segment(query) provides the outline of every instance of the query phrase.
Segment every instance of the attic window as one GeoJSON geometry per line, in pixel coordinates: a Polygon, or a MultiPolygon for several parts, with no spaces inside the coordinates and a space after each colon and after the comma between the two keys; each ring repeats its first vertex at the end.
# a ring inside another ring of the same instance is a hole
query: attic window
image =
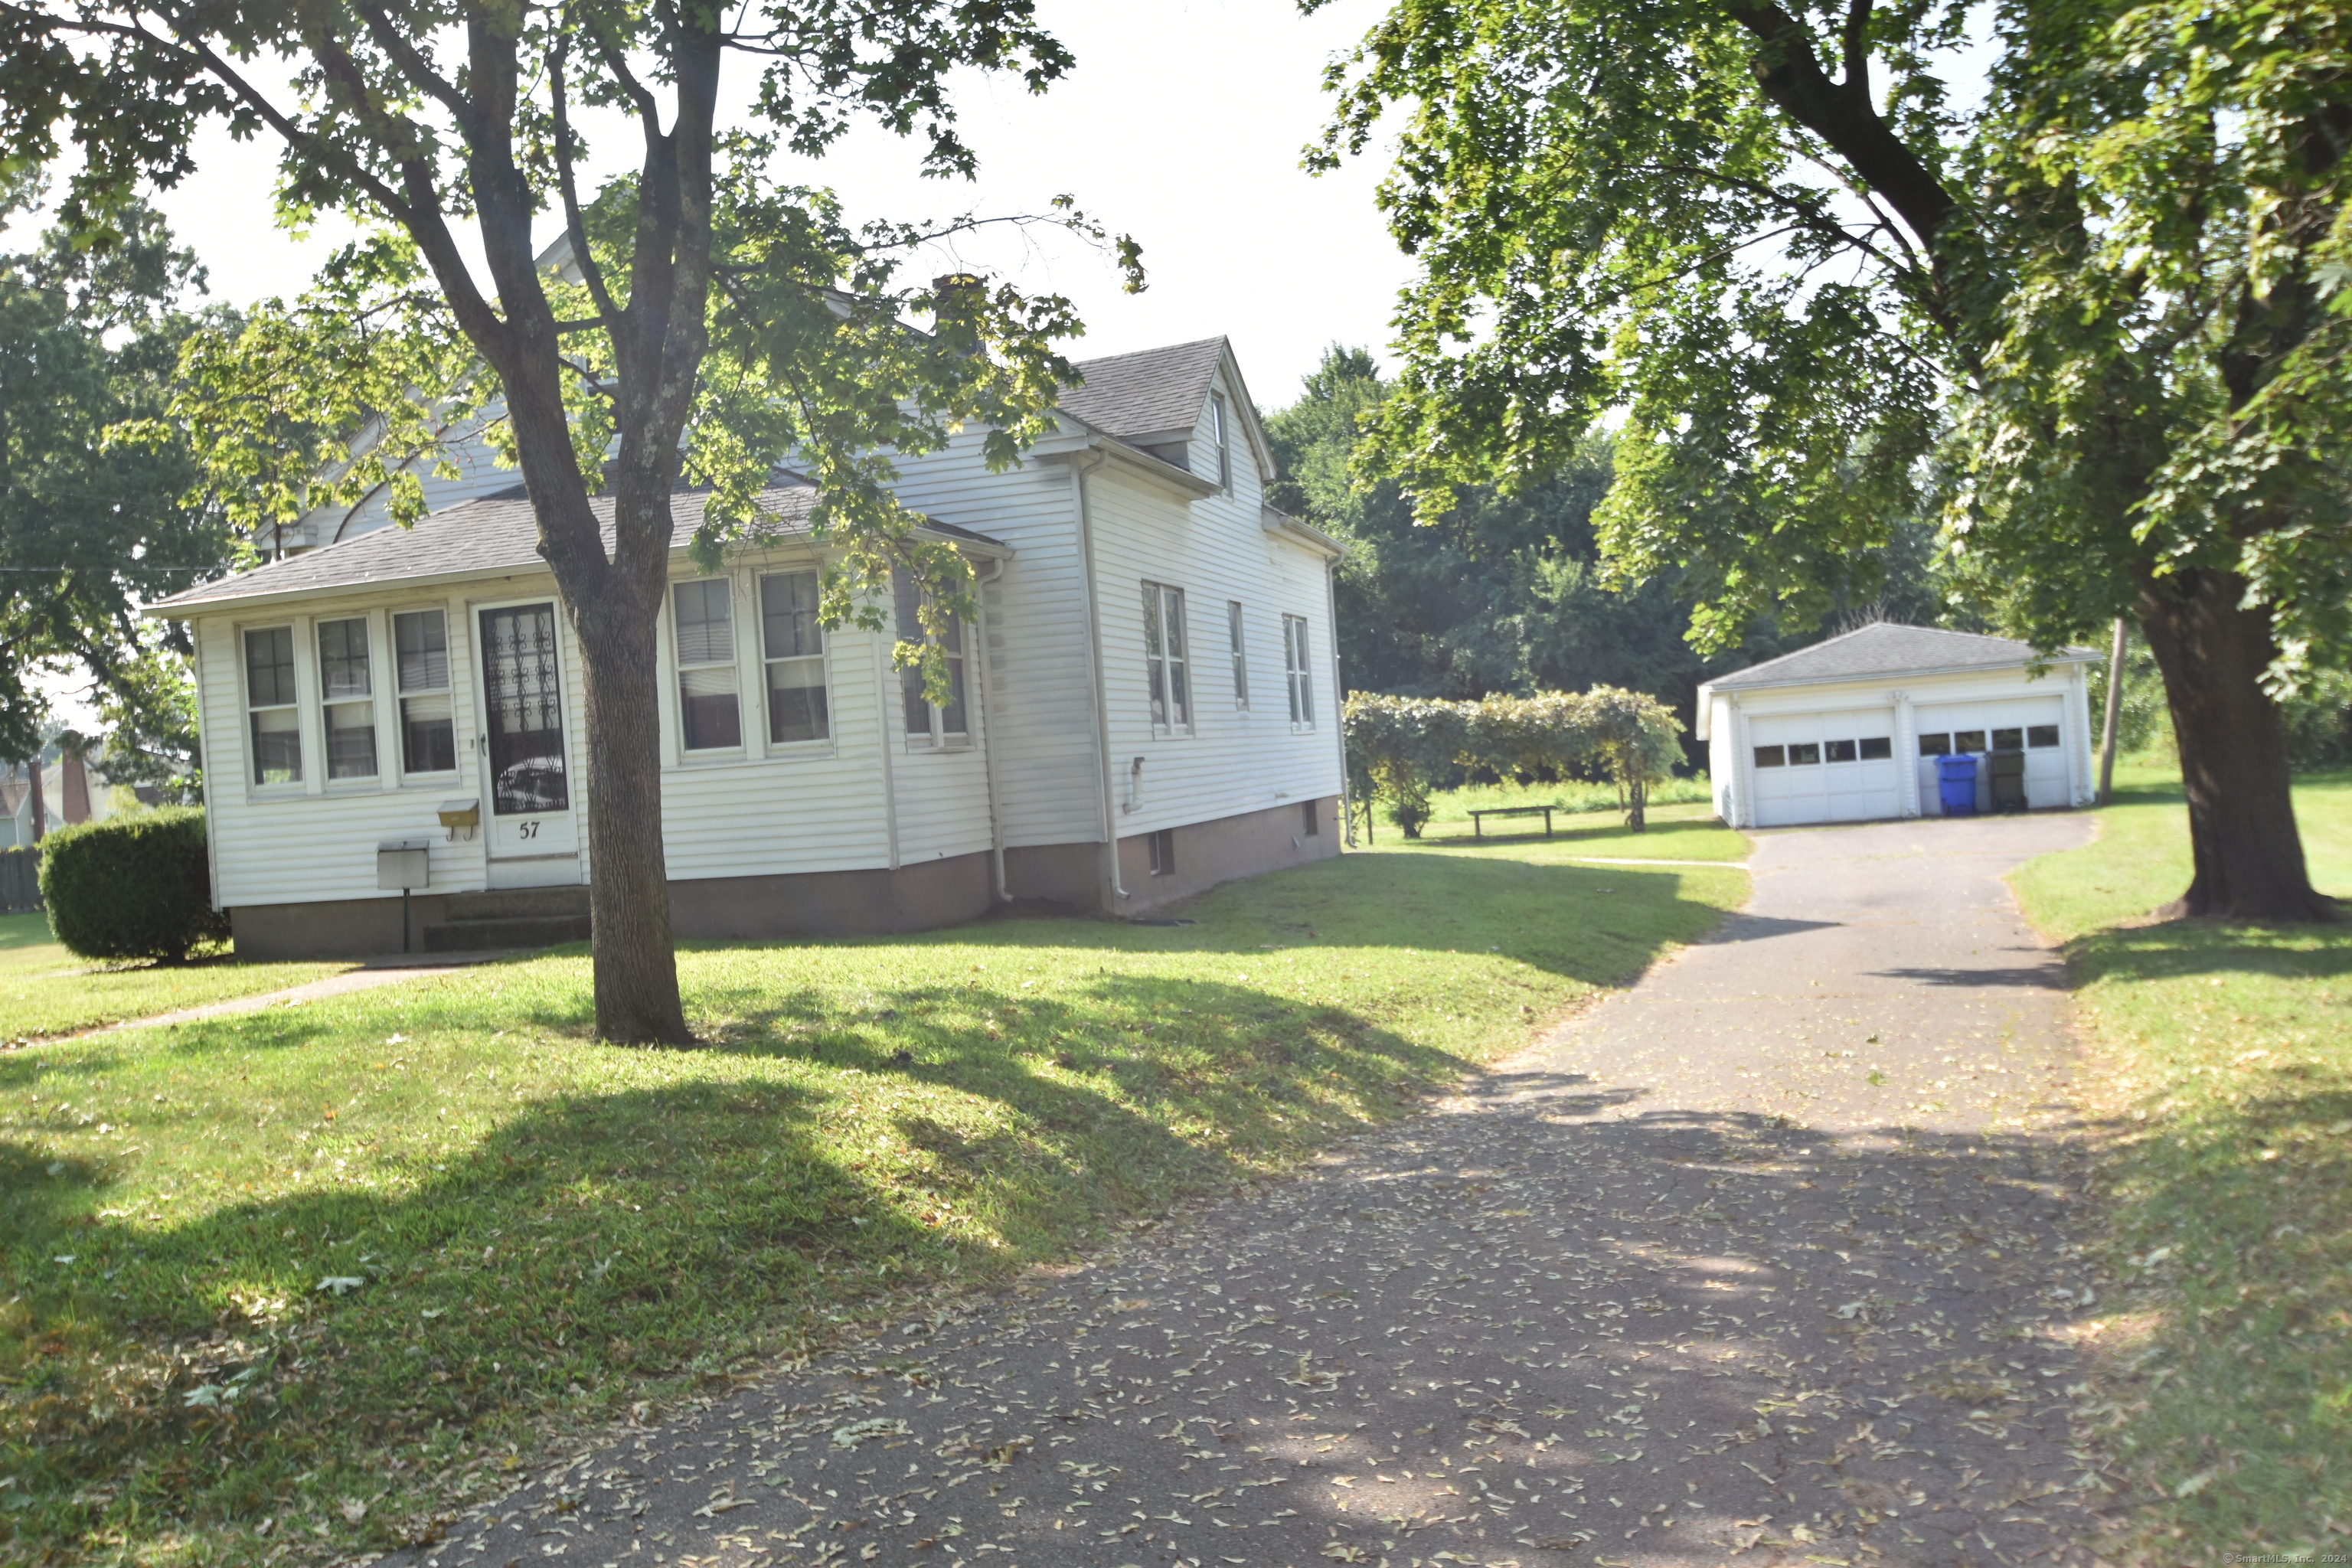
{"type": "Polygon", "coordinates": [[[1220,392],[1211,392],[1211,424],[1217,454],[1217,477],[1220,487],[1227,490],[1232,489],[1232,466],[1225,396],[1220,392]]]}

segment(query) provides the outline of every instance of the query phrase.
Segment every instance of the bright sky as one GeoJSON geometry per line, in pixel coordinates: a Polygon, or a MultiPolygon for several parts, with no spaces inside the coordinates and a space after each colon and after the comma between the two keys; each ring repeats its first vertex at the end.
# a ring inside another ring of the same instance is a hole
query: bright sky
{"type": "MultiPolygon", "coordinates": [[[[1383,160],[1372,159],[1317,179],[1298,168],[1300,149],[1319,131],[1328,110],[1318,74],[1331,54],[1352,46],[1384,7],[1350,0],[1302,18],[1289,0],[1186,0],[1148,6],[1088,0],[1041,0],[1042,20],[1077,57],[1076,71],[1040,98],[1009,79],[963,78],[955,91],[965,135],[982,158],[975,184],[916,178],[916,145],[877,132],[856,136],[792,177],[835,188],[854,219],[1043,212],[1064,191],[1108,226],[1141,241],[1150,288],[1141,296],[1126,296],[1106,255],[1069,239],[977,238],[961,247],[964,263],[1073,298],[1090,331],[1070,352],[1083,358],[1223,333],[1231,337],[1255,397],[1268,408],[1288,403],[1332,340],[1380,348],[1405,268],[1371,203],[1383,160]]],[[[196,150],[200,172],[159,202],[181,236],[209,266],[214,295],[235,303],[298,290],[346,229],[323,225],[307,244],[270,226],[276,146],[263,140],[239,144],[215,131],[196,150]]],[[[635,162],[618,125],[593,142],[611,163],[635,162]]],[[[751,62],[730,58],[737,90],[748,93],[751,62]]]]}
{"type": "MultiPolygon", "coordinates": [[[[836,189],[854,220],[1042,212],[1063,192],[1114,232],[1132,233],[1142,245],[1150,289],[1129,297],[1108,256],[1068,237],[976,237],[938,262],[1010,277],[1025,289],[1067,293],[1090,330],[1066,351],[1080,359],[1224,333],[1231,338],[1255,398],[1268,409],[1287,404],[1333,341],[1381,349],[1406,265],[1387,236],[1371,196],[1386,161],[1378,155],[1318,179],[1299,169],[1299,156],[1328,114],[1319,72],[1333,54],[1350,47],[1385,7],[1379,0],[1340,0],[1307,18],[1287,0],[1174,0],[1149,6],[1089,0],[1040,0],[1041,19],[1077,57],[1075,71],[1041,98],[1029,96],[1015,80],[967,76],[954,91],[965,137],[981,157],[973,184],[918,178],[915,144],[874,131],[854,136],[792,178],[836,189]]],[[[265,138],[239,144],[215,127],[195,147],[198,173],[157,199],[178,235],[207,265],[213,298],[236,303],[297,293],[350,227],[328,222],[301,240],[272,226],[277,143],[265,138]]],[[[94,719],[78,676],[48,680],[61,721],[89,725],[94,719]]],[[[618,126],[591,140],[611,164],[635,161],[618,126]]],[[[738,102],[749,98],[750,62],[730,59],[738,102]]],[[[26,243],[22,220],[5,243],[26,243]]]]}

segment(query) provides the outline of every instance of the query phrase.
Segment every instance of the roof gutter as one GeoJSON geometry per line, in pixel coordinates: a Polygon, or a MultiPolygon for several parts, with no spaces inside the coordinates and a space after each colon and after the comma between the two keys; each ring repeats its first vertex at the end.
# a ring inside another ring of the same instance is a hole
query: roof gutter
{"type": "MultiPolygon", "coordinates": [[[[414,589],[553,575],[543,561],[534,560],[456,572],[396,575],[252,594],[235,594],[194,600],[184,598],[194,589],[141,607],[141,616],[151,618],[181,620],[251,606],[264,607],[332,595],[414,589]]],[[[925,542],[947,544],[980,561],[1005,561],[1013,555],[1012,548],[919,525],[913,534],[925,542]]],[[[744,548],[745,556],[799,546],[818,553],[825,548],[825,542],[806,535],[744,548]]],[[[671,563],[691,558],[688,545],[672,546],[671,563]]]]}

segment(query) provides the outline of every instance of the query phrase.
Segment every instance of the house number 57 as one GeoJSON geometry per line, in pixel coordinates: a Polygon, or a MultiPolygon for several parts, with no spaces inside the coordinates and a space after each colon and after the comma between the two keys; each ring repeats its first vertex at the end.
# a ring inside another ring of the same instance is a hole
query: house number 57
{"type": "Polygon", "coordinates": [[[522,822],[519,826],[519,837],[528,840],[535,838],[541,824],[535,820],[522,822]]]}

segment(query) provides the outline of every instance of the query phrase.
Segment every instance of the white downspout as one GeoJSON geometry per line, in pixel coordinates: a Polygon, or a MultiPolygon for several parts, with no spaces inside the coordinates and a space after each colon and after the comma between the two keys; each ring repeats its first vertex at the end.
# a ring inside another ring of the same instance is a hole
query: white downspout
{"type": "Polygon", "coordinates": [[[1098,452],[1093,462],[1083,466],[1074,459],[1072,466],[1080,542],[1091,676],[1095,700],[1094,726],[1099,769],[1101,820],[1111,888],[1118,899],[1126,901],[1131,896],[1123,886],[1119,866],[1114,801],[1115,789],[1108,741],[1108,706],[1090,520],[1086,479],[1107,461],[1109,454],[1098,452]]]}
{"type": "MultiPolygon", "coordinates": [[[[874,660],[880,749],[885,784],[888,868],[894,872],[900,868],[900,844],[893,754],[893,705],[890,701],[886,675],[887,654],[884,650],[889,645],[877,637],[874,660]]],[[[897,635],[894,623],[892,636],[897,635]]]]}
{"type": "MultiPolygon", "coordinates": [[[[994,745],[992,698],[992,668],[989,651],[988,614],[984,597],[975,593],[975,602],[980,612],[976,627],[980,645],[979,660],[982,730],[985,779],[992,837],[992,864],[996,896],[1000,902],[1011,903],[1006,877],[1003,832],[1001,815],[997,755],[994,745]]],[[[991,570],[984,580],[975,574],[975,585],[996,583],[1002,576],[1003,561],[991,561],[991,570]]]]}
{"type": "Polygon", "coordinates": [[[1344,698],[1336,612],[1336,573],[1340,558],[1327,558],[1327,637],[1331,648],[1330,663],[1333,674],[1332,723],[1339,752],[1344,841],[1349,847],[1356,847],[1344,729],[1344,698]]]}

